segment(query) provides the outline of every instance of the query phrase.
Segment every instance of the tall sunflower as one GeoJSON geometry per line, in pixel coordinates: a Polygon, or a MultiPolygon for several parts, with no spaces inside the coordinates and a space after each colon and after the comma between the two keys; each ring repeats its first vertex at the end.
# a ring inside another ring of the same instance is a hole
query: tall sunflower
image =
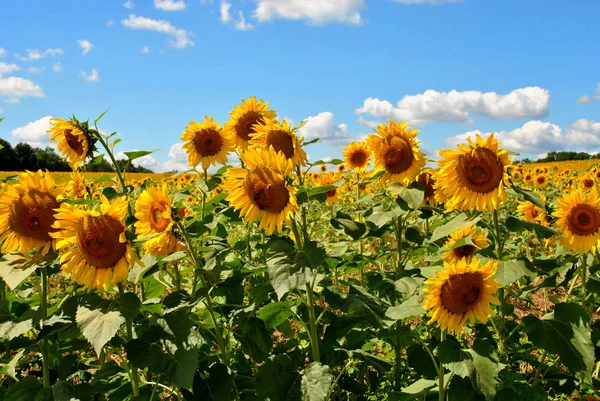
{"type": "Polygon", "coordinates": [[[70,179],[65,190],[66,195],[72,198],[77,199],[81,199],[85,198],[88,194],[85,179],[80,173],[76,172],[71,172],[70,179]]]}
{"type": "Polygon", "coordinates": [[[236,105],[234,109],[230,112],[230,118],[224,127],[239,149],[244,150],[249,146],[249,141],[255,132],[255,125],[265,123],[269,120],[274,120],[277,116],[274,110],[269,110],[269,103],[265,103],[262,99],[259,102],[254,95],[247,100],[242,99],[242,105],[236,105]]]}
{"type": "Polygon", "coordinates": [[[476,226],[472,225],[463,229],[453,232],[448,240],[443,247],[450,250],[443,253],[442,257],[444,261],[449,263],[453,262],[457,262],[463,259],[471,259],[477,252],[490,246],[490,243],[487,238],[476,226]],[[471,241],[473,245],[468,244],[452,248],[459,240],[471,236],[471,241]]]}
{"type": "Polygon", "coordinates": [[[135,224],[137,237],[154,236],[144,242],[143,246],[146,252],[152,254],[159,256],[165,256],[174,252],[178,245],[178,239],[172,234],[173,220],[171,204],[172,204],[172,198],[169,192],[167,184],[157,187],[147,187],[138,197],[135,204],[135,216],[138,220],[135,224]]]}
{"type": "Polygon", "coordinates": [[[287,184],[286,179],[293,170],[293,163],[281,153],[275,151],[272,147],[267,149],[249,149],[241,156],[247,168],[230,168],[226,173],[223,189],[230,192],[226,199],[235,209],[239,211],[245,222],[253,222],[259,220],[259,229],[264,229],[266,233],[270,235],[276,230],[281,232],[283,223],[289,222],[298,208],[295,188],[287,184]]]}
{"type": "Polygon", "coordinates": [[[596,187],[586,193],[579,189],[574,191],[569,194],[564,194],[562,198],[558,199],[558,204],[553,215],[558,218],[556,225],[562,233],[562,242],[565,247],[577,253],[585,253],[595,250],[600,239],[600,201],[596,187]]]}
{"type": "Polygon", "coordinates": [[[265,122],[254,126],[255,133],[253,134],[249,143],[251,147],[262,147],[267,148],[272,147],[276,151],[281,153],[296,166],[303,166],[307,161],[307,155],[302,147],[303,137],[298,139],[296,134],[291,128],[285,119],[280,123],[274,120],[266,120],[265,122]]]}
{"type": "Polygon", "coordinates": [[[490,308],[490,304],[501,304],[494,295],[501,283],[492,279],[497,269],[497,262],[490,260],[482,265],[476,257],[469,260],[463,259],[457,262],[445,263],[443,271],[436,271],[436,277],[425,281],[426,300],[423,306],[428,310],[427,314],[430,318],[429,324],[437,323],[440,328],[454,334],[458,334],[462,332],[469,321],[473,325],[476,319],[483,323],[487,322],[487,315],[493,315],[494,311],[490,308]]]}
{"type": "Polygon", "coordinates": [[[395,122],[390,120],[387,125],[381,124],[374,129],[375,133],[368,136],[366,141],[373,154],[375,163],[375,168],[374,172],[381,171],[385,171],[381,179],[395,181],[407,185],[414,181],[426,163],[425,154],[420,152],[418,142],[416,139],[419,130],[409,130],[407,122],[395,122]]]}
{"type": "Polygon", "coordinates": [[[423,205],[428,204],[434,207],[436,203],[434,185],[435,179],[434,181],[433,175],[431,171],[425,170],[418,176],[417,181],[420,184],[425,188],[424,194],[423,205]]]}
{"type": "Polygon", "coordinates": [[[353,141],[348,145],[347,145],[343,152],[344,160],[344,164],[348,170],[355,170],[358,172],[363,172],[367,169],[370,162],[371,155],[371,151],[365,142],[357,142],[353,141]]]}
{"type": "MultiPolygon", "coordinates": [[[[523,218],[525,221],[546,226],[549,226],[549,224],[546,213],[544,210],[537,206],[533,203],[529,201],[519,201],[517,208],[517,212],[523,214],[523,218]]],[[[536,192],[544,204],[546,203],[546,199],[545,195],[541,192],[536,192]]]]}
{"type": "Polygon", "coordinates": [[[459,150],[443,150],[438,153],[444,158],[437,163],[441,167],[435,176],[435,189],[441,193],[441,198],[446,199],[446,206],[450,209],[489,211],[497,210],[501,203],[506,201],[506,184],[508,179],[507,168],[511,160],[508,156],[508,151],[499,149],[499,144],[492,133],[485,140],[477,133],[475,142],[468,138],[469,145],[458,144],[459,150]]]}
{"type": "Polygon", "coordinates": [[[51,227],[55,221],[55,209],[60,206],[59,197],[62,191],[56,184],[50,173],[39,170],[37,173],[27,172],[19,174],[19,183],[14,185],[5,185],[0,195],[0,241],[2,245],[0,252],[4,253],[19,252],[24,254],[33,250],[41,249],[41,254],[46,255],[54,244],[51,234],[55,230],[51,227]]]}
{"type": "Polygon", "coordinates": [[[81,164],[85,163],[86,159],[91,156],[94,149],[94,142],[86,125],[87,123],[81,123],[74,118],[70,119],[69,121],[57,118],[54,118],[49,121],[52,126],[47,132],[51,134],[50,139],[57,142],[57,148],[62,155],[69,163],[73,169],[78,169],[81,164]]]}
{"type": "Polygon", "coordinates": [[[227,157],[228,153],[233,152],[235,148],[234,144],[229,134],[221,128],[221,123],[213,121],[213,117],[206,116],[203,123],[200,123],[192,121],[185,129],[180,139],[186,142],[182,147],[187,152],[189,165],[194,167],[201,163],[205,171],[209,166],[218,164],[227,164],[227,157]]]}
{"type": "Polygon", "coordinates": [[[70,273],[72,280],[90,289],[102,289],[107,291],[113,286],[127,279],[129,268],[136,262],[140,263],[136,254],[125,234],[127,229],[125,224],[128,202],[125,196],[109,202],[105,196],[101,194],[101,207],[99,212],[95,210],[83,210],[73,205],[62,204],[58,211],[53,228],[60,230],[50,234],[57,240],[57,249],[61,251],[60,261],[62,265],[61,269],[65,274],[70,273]]]}
{"type": "MultiPolygon", "coordinates": [[[[336,173],[332,172],[328,172],[320,174],[319,178],[319,182],[318,182],[320,186],[327,186],[335,184],[341,179],[336,173]]],[[[330,190],[326,192],[327,197],[325,203],[328,205],[332,205],[336,203],[340,202],[341,198],[340,195],[342,195],[343,191],[342,187],[338,187],[330,190]]]]}

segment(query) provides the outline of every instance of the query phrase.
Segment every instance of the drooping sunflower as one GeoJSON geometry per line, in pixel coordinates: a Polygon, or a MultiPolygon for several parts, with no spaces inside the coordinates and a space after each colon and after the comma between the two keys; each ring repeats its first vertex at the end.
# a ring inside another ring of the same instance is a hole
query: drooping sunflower
{"type": "Polygon", "coordinates": [[[84,210],[72,205],[64,203],[58,210],[53,227],[59,230],[50,234],[57,240],[57,249],[61,251],[60,261],[62,265],[61,270],[66,274],[70,273],[72,280],[90,289],[102,289],[107,291],[113,286],[127,279],[129,268],[136,262],[140,263],[135,252],[126,236],[125,218],[127,213],[127,197],[121,197],[110,202],[105,196],[101,194],[101,207],[99,212],[95,210],[84,210]]]}
{"type": "Polygon", "coordinates": [[[192,121],[185,129],[180,139],[186,142],[182,147],[186,152],[188,156],[188,164],[194,167],[201,163],[205,171],[209,166],[218,164],[227,164],[227,155],[235,149],[233,141],[228,133],[221,128],[221,123],[213,121],[213,117],[206,116],[204,122],[200,123],[192,121]]]}
{"type": "Polygon", "coordinates": [[[425,188],[424,194],[423,205],[428,204],[432,206],[436,204],[434,185],[434,179],[431,171],[424,170],[417,178],[418,183],[424,186],[425,188]]]}
{"type": "Polygon", "coordinates": [[[442,256],[443,260],[448,263],[457,262],[463,259],[471,259],[477,252],[490,246],[490,243],[487,238],[476,226],[473,225],[457,231],[449,235],[451,236],[444,245],[444,248],[449,250],[443,253],[442,256]],[[458,241],[471,235],[471,241],[474,245],[464,245],[452,248],[458,241]]]}
{"type": "Polygon", "coordinates": [[[358,172],[364,172],[369,165],[371,156],[371,151],[368,146],[365,142],[356,142],[352,141],[346,147],[342,153],[345,159],[345,165],[348,170],[354,170],[358,172]]]}
{"type": "Polygon", "coordinates": [[[387,125],[381,124],[374,129],[375,134],[371,134],[366,138],[367,143],[373,154],[375,167],[374,172],[385,171],[382,177],[384,181],[392,180],[407,185],[414,181],[426,163],[425,154],[419,150],[419,144],[416,138],[418,130],[409,130],[407,122],[395,122],[390,120],[387,125]]]}
{"type": "Polygon", "coordinates": [[[51,134],[50,139],[57,142],[57,148],[62,155],[74,169],[78,169],[81,164],[85,163],[86,159],[91,156],[94,149],[94,144],[91,136],[86,126],[73,118],[69,121],[57,118],[54,118],[49,121],[52,126],[47,132],[51,134]]]}
{"type": "Polygon", "coordinates": [[[66,195],[72,198],[77,199],[81,199],[85,198],[88,194],[86,187],[86,183],[84,177],[80,173],[76,172],[71,172],[70,179],[68,183],[65,191],[66,195]]]}
{"type": "Polygon", "coordinates": [[[495,314],[489,304],[501,304],[494,295],[500,285],[498,281],[491,279],[497,270],[497,263],[490,259],[484,264],[480,264],[479,259],[473,258],[471,260],[463,259],[457,262],[445,263],[443,271],[436,271],[436,277],[426,280],[424,290],[427,294],[424,308],[428,310],[429,324],[437,323],[440,328],[450,333],[459,334],[463,331],[469,321],[473,325],[476,319],[483,323],[487,322],[487,315],[495,314]]]}
{"type": "Polygon", "coordinates": [[[168,186],[165,184],[159,187],[147,187],[138,197],[135,204],[135,216],[138,220],[135,224],[137,237],[153,237],[146,240],[143,246],[146,252],[152,254],[159,256],[165,256],[174,252],[178,246],[178,239],[173,235],[172,230],[174,224],[171,205],[173,200],[169,193],[168,186]]]}
{"type": "Polygon", "coordinates": [[[56,210],[60,205],[59,197],[61,193],[61,188],[57,186],[50,173],[39,170],[37,173],[27,172],[19,174],[19,183],[14,185],[5,185],[0,195],[0,241],[2,245],[0,252],[4,253],[19,252],[24,254],[33,250],[41,249],[41,254],[46,255],[54,244],[51,234],[55,230],[51,227],[55,221],[56,210]]]}
{"type": "Polygon", "coordinates": [[[282,232],[283,222],[289,222],[298,208],[295,188],[287,184],[286,178],[293,170],[293,163],[281,153],[275,151],[272,147],[267,149],[249,149],[241,156],[247,168],[230,168],[226,173],[223,189],[229,192],[227,199],[234,208],[239,211],[245,222],[253,222],[259,220],[259,229],[264,229],[266,233],[270,235],[276,230],[282,232]]]}
{"type": "MultiPolygon", "coordinates": [[[[319,186],[327,186],[332,185],[338,182],[340,178],[336,173],[332,172],[328,172],[320,174],[319,179],[319,186]]],[[[332,205],[339,202],[341,199],[340,195],[343,193],[342,187],[337,187],[339,188],[334,188],[326,192],[327,197],[325,201],[327,205],[332,205]]]]}
{"type": "Polygon", "coordinates": [[[586,193],[580,189],[564,194],[563,197],[558,199],[558,204],[553,215],[558,218],[556,225],[560,230],[562,234],[561,241],[566,248],[578,253],[585,253],[595,250],[600,239],[600,201],[596,187],[586,193]]]}
{"type": "Polygon", "coordinates": [[[275,151],[282,153],[288,160],[291,160],[294,166],[303,166],[307,161],[307,153],[302,149],[303,136],[299,140],[296,134],[291,128],[285,119],[280,123],[274,120],[266,120],[265,122],[254,126],[255,133],[252,135],[249,143],[251,147],[262,147],[266,148],[273,147],[275,151]]]}
{"type": "Polygon", "coordinates": [[[249,142],[252,136],[256,132],[254,126],[258,124],[263,124],[270,120],[274,120],[277,116],[276,112],[269,109],[269,103],[265,103],[262,99],[259,102],[254,95],[247,100],[242,99],[242,105],[236,105],[234,109],[230,112],[230,118],[224,127],[239,149],[244,150],[249,146],[249,142]]]}
{"type": "Polygon", "coordinates": [[[506,194],[505,190],[508,180],[507,167],[510,163],[509,151],[499,149],[499,144],[492,133],[485,140],[477,133],[475,142],[468,138],[469,145],[458,144],[459,150],[443,150],[438,153],[444,158],[438,162],[440,169],[435,175],[435,190],[443,193],[447,208],[452,209],[488,211],[497,210],[501,203],[506,201],[506,194]]]}
{"type": "MultiPolygon", "coordinates": [[[[549,225],[546,212],[542,209],[533,203],[529,201],[519,201],[517,208],[517,212],[523,214],[524,220],[533,223],[543,225],[548,227],[549,225]]],[[[546,198],[544,194],[540,192],[536,191],[536,192],[544,204],[546,203],[546,198]]]]}

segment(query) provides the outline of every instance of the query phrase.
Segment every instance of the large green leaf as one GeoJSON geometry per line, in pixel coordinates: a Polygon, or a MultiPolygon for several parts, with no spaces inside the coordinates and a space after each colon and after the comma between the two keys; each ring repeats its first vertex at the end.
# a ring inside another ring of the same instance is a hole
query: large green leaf
{"type": "Polygon", "coordinates": [[[422,305],[419,301],[419,295],[415,295],[406,300],[402,304],[388,308],[386,312],[386,316],[394,321],[401,320],[424,314],[425,310],[422,305]]]}
{"type": "Polygon", "coordinates": [[[124,152],[124,153],[130,161],[136,160],[137,159],[151,154],[155,152],[155,150],[151,151],[136,151],[124,152]]]}
{"type": "Polygon", "coordinates": [[[301,390],[302,382],[302,377],[296,370],[293,362],[287,354],[279,354],[267,360],[258,370],[258,376],[256,384],[257,400],[282,401],[302,401],[302,394],[301,390]]]}
{"type": "Polygon", "coordinates": [[[366,232],[366,227],[364,223],[355,221],[352,217],[346,214],[341,212],[337,212],[336,217],[330,220],[332,226],[337,229],[343,229],[345,233],[351,237],[356,240],[363,236],[366,232]]]}
{"type": "Polygon", "coordinates": [[[0,324],[0,338],[7,340],[11,340],[14,338],[18,337],[32,329],[33,325],[33,319],[28,319],[20,322],[8,321],[0,324]]]}
{"type": "Polygon", "coordinates": [[[15,290],[21,283],[24,280],[32,274],[36,270],[37,266],[30,263],[25,257],[18,255],[12,255],[3,255],[0,259],[0,278],[2,278],[11,290],[15,290]]]}
{"type": "Polygon", "coordinates": [[[91,310],[82,305],[77,308],[76,319],[77,325],[84,336],[94,348],[99,356],[103,347],[109,340],[113,338],[123,323],[125,323],[125,318],[119,312],[115,311],[104,313],[99,310],[91,310]]]}
{"type": "Polygon", "coordinates": [[[186,401],[194,401],[198,400],[209,401],[229,401],[232,399],[233,377],[230,375],[226,366],[219,363],[215,363],[208,369],[208,375],[204,375],[201,377],[197,372],[194,378],[193,389],[193,393],[187,390],[182,390],[182,393],[186,401]]]}
{"type": "Polygon", "coordinates": [[[461,213],[450,221],[443,225],[435,229],[430,239],[430,242],[434,242],[447,236],[451,234],[456,231],[463,229],[475,224],[479,221],[480,217],[470,218],[465,214],[461,213]]]}
{"type": "Polygon", "coordinates": [[[42,388],[42,384],[36,378],[32,376],[28,376],[15,383],[9,386],[8,389],[4,395],[4,400],[17,401],[33,401],[42,388]]]}
{"type": "Polygon", "coordinates": [[[521,278],[525,276],[533,276],[536,274],[528,269],[526,261],[519,259],[515,259],[511,260],[503,261],[498,261],[498,267],[493,279],[499,281],[502,288],[510,285],[521,278]]]}
{"type": "Polygon", "coordinates": [[[420,189],[416,188],[407,188],[396,182],[392,182],[388,187],[388,191],[393,195],[397,195],[401,199],[407,204],[409,208],[415,210],[419,208],[423,201],[424,197],[424,191],[420,189]]]}
{"type": "Polygon", "coordinates": [[[286,321],[289,317],[293,316],[293,312],[289,309],[295,302],[272,302],[259,309],[257,313],[257,316],[264,321],[267,328],[273,328],[277,326],[286,321]]]}
{"type": "Polygon", "coordinates": [[[311,362],[303,374],[301,383],[302,401],[325,401],[326,398],[333,379],[329,368],[327,365],[323,365],[319,362],[311,362]]]}

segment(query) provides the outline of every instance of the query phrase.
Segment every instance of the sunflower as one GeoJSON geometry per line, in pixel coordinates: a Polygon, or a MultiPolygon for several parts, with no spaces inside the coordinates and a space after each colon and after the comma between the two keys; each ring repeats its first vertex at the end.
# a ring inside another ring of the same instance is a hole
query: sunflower
{"type": "Polygon", "coordinates": [[[547,178],[544,172],[540,174],[538,174],[535,178],[535,186],[538,188],[544,188],[547,186],[548,182],[547,178]]]}
{"type": "Polygon", "coordinates": [[[586,193],[580,189],[574,191],[569,194],[564,194],[562,198],[558,199],[558,204],[553,215],[558,218],[556,225],[560,230],[563,235],[561,239],[564,246],[573,251],[579,253],[585,253],[595,250],[598,240],[600,240],[600,201],[596,187],[586,193]]]}
{"type": "Polygon", "coordinates": [[[89,132],[85,126],[73,118],[69,121],[57,118],[52,118],[49,123],[53,126],[46,132],[51,133],[50,138],[52,140],[58,142],[57,147],[61,154],[69,163],[73,169],[76,169],[85,162],[87,158],[92,156],[94,145],[89,132]]]}
{"type": "Polygon", "coordinates": [[[425,189],[424,194],[423,205],[428,204],[432,206],[436,205],[436,200],[434,194],[434,181],[431,171],[423,171],[417,178],[418,183],[422,185],[425,189]]]}
{"type": "Polygon", "coordinates": [[[167,184],[159,187],[147,187],[139,196],[135,204],[135,217],[139,220],[135,223],[136,233],[139,237],[154,236],[145,241],[143,246],[146,252],[152,254],[159,256],[165,256],[174,252],[178,246],[178,239],[172,234],[173,222],[171,203],[172,205],[172,199],[169,193],[167,184]]]}
{"type": "MultiPolygon", "coordinates": [[[[212,117],[206,116],[203,123],[199,123],[192,121],[185,129],[180,139],[186,142],[182,147],[186,152],[188,156],[188,164],[194,167],[201,163],[205,171],[209,166],[218,164],[227,164],[227,154],[235,150],[234,144],[229,134],[222,129],[220,123],[214,121],[212,117]]],[[[186,180],[177,180],[180,182],[186,180]]]]}
{"type": "Polygon", "coordinates": [[[226,173],[223,189],[229,192],[226,200],[238,211],[246,223],[260,220],[259,229],[264,229],[269,236],[276,230],[281,232],[283,223],[289,222],[298,208],[295,188],[287,184],[286,179],[293,170],[293,163],[271,147],[267,149],[249,149],[241,156],[247,168],[230,168],[226,173]]]}
{"type": "Polygon", "coordinates": [[[344,163],[338,165],[337,169],[339,173],[344,173],[346,168],[344,163]]]}
{"type": "Polygon", "coordinates": [[[494,295],[500,285],[499,281],[492,280],[497,268],[497,262],[490,260],[482,265],[476,257],[470,260],[464,259],[457,262],[444,263],[444,271],[436,271],[436,277],[426,280],[424,290],[427,294],[424,308],[429,310],[427,314],[430,318],[429,325],[436,322],[441,329],[459,335],[464,329],[468,321],[473,325],[476,319],[483,323],[487,322],[487,315],[495,314],[489,304],[501,304],[494,295]]]}
{"type": "Polygon", "coordinates": [[[370,161],[371,156],[371,152],[369,148],[365,142],[356,142],[352,141],[344,150],[342,153],[345,159],[345,165],[348,170],[355,170],[359,172],[364,172],[368,166],[370,161]]]}
{"type": "Polygon", "coordinates": [[[307,155],[302,147],[303,137],[298,139],[295,132],[291,128],[285,119],[280,123],[274,120],[266,120],[265,122],[254,126],[255,133],[253,134],[249,143],[251,147],[261,147],[268,148],[272,147],[276,151],[283,154],[289,160],[291,160],[294,166],[303,166],[307,161],[307,155]]]}
{"type": "MultiPolygon", "coordinates": [[[[549,225],[547,218],[546,212],[542,209],[533,203],[529,201],[519,201],[517,208],[517,212],[522,214],[525,221],[546,226],[548,227],[549,225]]],[[[541,200],[545,204],[546,202],[546,198],[544,194],[536,191],[541,200]]]]}
{"type": "Polygon", "coordinates": [[[533,177],[531,173],[529,172],[523,175],[523,181],[526,185],[530,186],[531,185],[533,181],[533,177]]]}
{"type": "Polygon", "coordinates": [[[51,234],[54,230],[52,226],[55,221],[55,209],[60,206],[59,197],[62,191],[55,183],[50,173],[39,171],[35,173],[27,172],[19,174],[19,183],[15,185],[5,185],[0,196],[0,241],[2,245],[0,252],[4,253],[17,252],[24,253],[41,248],[42,255],[46,255],[54,243],[51,234]]]}
{"type": "Polygon", "coordinates": [[[101,205],[100,212],[93,210],[83,210],[73,205],[62,204],[58,211],[53,228],[60,230],[50,235],[57,240],[57,249],[62,251],[60,258],[62,273],[70,273],[72,280],[90,289],[101,289],[108,291],[110,287],[127,279],[129,267],[136,263],[141,264],[126,235],[126,227],[125,220],[128,204],[126,196],[113,200],[111,204],[105,196],[101,194],[101,205]]]}
{"type": "Polygon", "coordinates": [[[468,138],[469,146],[458,144],[459,150],[443,150],[438,153],[444,158],[438,162],[440,169],[435,175],[435,190],[443,193],[443,198],[447,199],[446,206],[450,209],[489,211],[497,210],[501,203],[506,200],[507,167],[511,160],[508,156],[508,151],[499,149],[499,144],[492,133],[485,140],[477,133],[475,142],[468,138]]]}
{"type": "MultiPolygon", "coordinates": [[[[333,172],[327,172],[329,173],[324,173],[320,175],[319,180],[319,186],[328,186],[336,183],[341,179],[333,172]]],[[[327,197],[325,203],[328,205],[332,205],[339,202],[341,200],[340,196],[342,193],[342,188],[338,187],[330,190],[326,192],[327,197]]]]}
{"type": "Polygon", "coordinates": [[[71,178],[67,184],[65,192],[66,195],[74,199],[81,199],[85,198],[88,194],[84,177],[80,173],[76,172],[72,172],[70,176],[71,178]]]}
{"type": "Polygon", "coordinates": [[[381,179],[395,181],[407,185],[414,181],[426,163],[425,154],[419,151],[419,144],[415,138],[419,130],[409,130],[407,122],[395,122],[390,120],[387,125],[381,124],[374,129],[375,133],[368,136],[366,141],[373,154],[375,167],[374,172],[385,171],[381,179]]]}
{"type": "Polygon", "coordinates": [[[448,263],[457,262],[463,259],[469,259],[482,249],[488,248],[490,244],[487,238],[476,226],[472,225],[463,229],[453,232],[448,240],[444,245],[444,248],[449,250],[443,253],[442,256],[443,260],[448,263]],[[470,235],[471,237],[472,246],[468,244],[452,248],[456,243],[462,239],[469,237],[470,235]]]}
{"type": "Polygon", "coordinates": [[[270,103],[265,103],[262,99],[257,102],[256,97],[252,96],[247,101],[242,98],[242,105],[236,105],[234,109],[230,113],[230,118],[224,127],[239,149],[244,150],[249,146],[249,142],[251,138],[256,131],[254,126],[258,124],[263,124],[270,120],[274,120],[277,116],[275,111],[268,109],[270,103]]]}
{"type": "Polygon", "coordinates": [[[595,187],[595,181],[592,175],[586,174],[588,175],[586,175],[580,179],[580,183],[582,187],[586,189],[590,189],[595,187]]]}

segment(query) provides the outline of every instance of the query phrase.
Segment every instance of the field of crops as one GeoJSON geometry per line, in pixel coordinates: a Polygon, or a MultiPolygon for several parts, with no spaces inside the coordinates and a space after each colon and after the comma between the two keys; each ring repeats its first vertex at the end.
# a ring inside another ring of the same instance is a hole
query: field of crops
{"type": "MultiPolygon", "coordinates": [[[[393,120],[377,126],[364,142],[353,142],[334,160],[308,162],[306,149],[318,141],[304,141],[286,121],[278,122],[268,105],[252,97],[234,109],[224,126],[208,118],[185,127],[182,138],[191,169],[172,176],[93,173],[76,173],[77,168],[93,159],[92,144],[112,158],[117,139],[100,134],[98,127],[71,120],[52,119],[51,139],[75,173],[3,173],[0,197],[0,366],[0,401],[55,400],[259,400],[282,401],[369,400],[599,400],[600,342],[600,253],[600,201],[597,190],[600,173],[596,160],[523,165],[511,164],[511,155],[494,136],[473,137],[456,148],[440,151],[440,161],[429,163],[419,148],[419,132],[393,120]],[[238,153],[241,166],[228,166],[227,154],[238,153]]],[[[125,152],[130,162],[150,152],[125,152]]]]}

